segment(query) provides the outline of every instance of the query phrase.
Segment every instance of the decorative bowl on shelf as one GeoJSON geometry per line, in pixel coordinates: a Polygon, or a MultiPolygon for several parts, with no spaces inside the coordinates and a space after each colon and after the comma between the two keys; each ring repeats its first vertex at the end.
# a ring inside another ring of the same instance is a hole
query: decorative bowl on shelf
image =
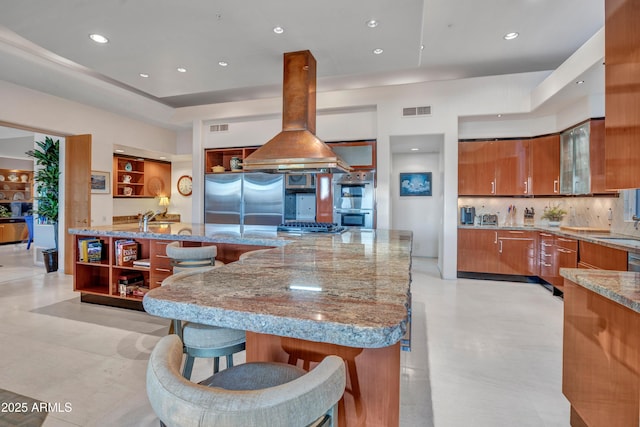
{"type": "Polygon", "coordinates": [[[24,200],[24,194],[20,192],[18,192],[14,194],[13,199],[15,201],[24,200]]]}
{"type": "Polygon", "coordinates": [[[27,183],[28,181],[28,177],[29,179],[28,175],[24,174],[20,176],[20,177],[22,183],[27,183]]]}
{"type": "Polygon", "coordinates": [[[124,167],[125,171],[132,171],[132,164],[128,162],[127,162],[124,167]]]}
{"type": "Polygon", "coordinates": [[[211,168],[213,173],[221,173],[225,172],[225,168],[223,166],[217,165],[218,166],[214,166],[211,168]]]}
{"type": "Polygon", "coordinates": [[[123,190],[123,194],[126,196],[131,196],[133,192],[133,189],[130,187],[124,187],[123,190]]]}
{"type": "Polygon", "coordinates": [[[9,181],[14,182],[16,182],[20,179],[14,174],[12,174],[8,176],[9,181]]]}
{"type": "Polygon", "coordinates": [[[0,181],[4,181],[5,179],[4,175],[0,175],[0,181]]]}

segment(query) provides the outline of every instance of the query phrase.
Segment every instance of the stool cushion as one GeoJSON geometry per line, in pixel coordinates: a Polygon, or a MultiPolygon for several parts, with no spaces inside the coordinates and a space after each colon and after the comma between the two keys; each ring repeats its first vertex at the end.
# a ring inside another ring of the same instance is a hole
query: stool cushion
{"type": "Polygon", "coordinates": [[[179,242],[171,242],[166,247],[166,253],[169,258],[181,260],[202,260],[215,258],[217,254],[217,246],[184,247],[181,247],[179,242]]]}
{"type": "MultiPolygon", "coordinates": [[[[182,360],[182,343],[176,335],[168,335],[161,339],[152,352],[147,369],[147,393],[152,407],[160,419],[168,426],[190,427],[194,426],[239,427],[260,426],[283,427],[308,425],[324,415],[342,396],[345,386],[345,369],[343,360],[336,356],[329,356],[309,372],[286,383],[258,390],[228,390],[218,387],[209,387],[191,382],[182,377],[179,371],[182,360]]],[[[266,369],[273,365],[266,363],[257,370],[266,369]]],[[[275,377],[279,377],[279,368],[275,367],[276,371],[275,377]]],[[[264,371],[260,376],[271,376],[264,371]]],[[[236,374],[230,373],[229,379],[236,374]]]]}
{"type": "Polygon", "coordinates": [[[281,363],[269,362],[254,362],[239,365],[228,368],[215,374],[211,377],[199,383],[210,387],[217,387],[229,390],[258,390],[276,386],[287,383],[306,374],[306,371],[295,366],[281,363]]]}
{"type": "Polygon", "coordinates": [[[186,322],[183,327],[182,335],[185,346],[193,348],[208,349],[212,349],[226,347],[245,342],[246,338],[245,331],[233,329],[200,324],[191,322],[186,322]]]}

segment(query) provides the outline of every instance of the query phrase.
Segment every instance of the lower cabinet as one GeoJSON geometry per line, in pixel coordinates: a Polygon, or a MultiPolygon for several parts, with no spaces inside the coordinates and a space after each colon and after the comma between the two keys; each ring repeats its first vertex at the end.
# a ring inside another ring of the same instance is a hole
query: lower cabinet
{"type": "Polygon", "coordinates": [[[458,229],[458,271],[467,272],[502,274],[532,276],[538,275],[537,246],[537,233],[530,231],[482,229],[458,229]]]}
{"type": "Polygon", "coordinates": [[[563,287],[564,279],[559,273],[560,268],[576,268],[578,263],[578,240],[567,238],[544,232],[539,232],[540,252],[540,278],[552,285],[558,290],[563,291],[563,287]]]}
{"type": "Polygon", "coordinates": [[[538,233],[533,231],[509,230],[500,230],[498,233],[498,242],[499,264],[498,273],[511,275],[538,276],[539,272],[537,250],[538,233]]]}
{"type": "Polygon", "coordinates": [[[0,223],[0,243],[8,243],[19,242],[28,239],[28,232],[27,227],[25,222],[8,222],[6,223],[0,223]]]}
{"type": "Polygon", "coordinates": [[[613,248],[585,241],[580,241],[579,249],[580,251],[580,259],[577,268],[598,269],[620,271],[627,271],[628,256],[628,252],[623,250],[613,248]]]}

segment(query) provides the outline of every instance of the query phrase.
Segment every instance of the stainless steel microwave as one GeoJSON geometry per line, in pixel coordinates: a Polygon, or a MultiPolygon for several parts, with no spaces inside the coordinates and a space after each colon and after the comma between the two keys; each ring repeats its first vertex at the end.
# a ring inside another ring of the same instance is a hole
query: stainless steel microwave
{"type": "Polygon", "coordinates": [[[285,175],[285,187],[288,189],[315,189],[315,174],[309,173],[289,173],[285,175]]]}

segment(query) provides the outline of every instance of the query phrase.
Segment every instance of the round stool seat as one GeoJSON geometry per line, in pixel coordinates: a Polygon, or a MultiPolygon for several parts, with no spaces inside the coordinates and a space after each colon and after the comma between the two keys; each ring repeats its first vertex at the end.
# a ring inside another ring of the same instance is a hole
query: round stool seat
{"type": "Polygon", "coordinates": [[[246,339],[245,331],[235,329],[206,325],[190,322],[186,322],[183,327],[183,342],[188,347],[198,349],[207,349],[224,348],[244,343],[246,339]]]}
{"type": "Polygon", "coordinates": [[[305,375],[306,371],[298,367],[282,363],[270,362],[252,362],[234,366],[225,370],[221,371],[199,383],[199,384],[211,387],[218,387],[227,390],[234,390],[238,391],[251,390],[258,390],[278,386],[289,382],[305,375]]]}

